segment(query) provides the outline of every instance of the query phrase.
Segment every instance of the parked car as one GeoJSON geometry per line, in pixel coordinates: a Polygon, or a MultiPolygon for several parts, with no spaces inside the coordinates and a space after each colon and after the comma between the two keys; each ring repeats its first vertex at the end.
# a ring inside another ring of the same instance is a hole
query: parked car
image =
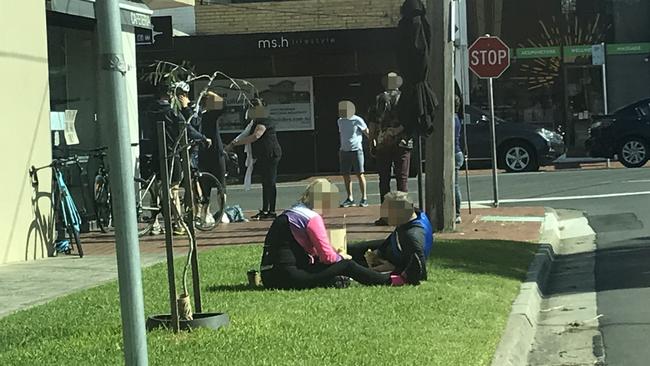
{"type": "MultiPolygon", "coordinates": [[[[537,171],[540,166],[550,165],[566,152],[563,136],[556,132],[524,123],[508,122],[495,116],[496,124],[496,134],[498,167],[510,172],[524,172],[537,171]]],[[[487,113],[473,106],[467,106],[465,111],[469,116],[469,120],[465,121],[467,132],[467,140],[470,162],[491,160],[491,136],[489,118],[487,113]]]]}
{"type": "Polygon", "coordinates": [[[586,149],[591,157],[618,159],[625,167],[636,168],[644,166],[650,158],[650,97],[623,107],[608,115],[593,116],[588,140],[586,142],[586,149]]]}

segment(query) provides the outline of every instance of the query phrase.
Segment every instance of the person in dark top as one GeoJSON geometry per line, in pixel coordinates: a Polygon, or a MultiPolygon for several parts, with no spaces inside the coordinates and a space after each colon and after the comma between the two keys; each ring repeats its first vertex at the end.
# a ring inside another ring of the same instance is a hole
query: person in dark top
{"type": "Polygon", "coordinates": [[[212,145],[205,150],[205,153],[200,156],[200,165],[202,170],[206,170],[213,174],[221,184],[224,189],[226,188],[226,183],[225,179],[226,171],[226,154],[224,150],[224,145],[221,136],[219,124],[219,117],[223,114],[223,110],[211,110],[204,113],[202,120],[205,122],[202,126],[202,133],[212,140],[212,145]]]}
{"type": "MultiPolygon", "coordinates": [[[[181,129],[184,128],[186,120],[182,113],[172,107],[172,98],[176,89],[175,87],[169,88],[165,85],[159,85],[157,92],[157,99],[150,108],[148,115],[149,121],[153,128],[153,131],[157,131],[157,127],[160,121],[164,122],[165,128],[166,162],[170,180],[170,189],[173,203],[176,208],[176,212],[180,213],[180,204],[179,187],[183,177],[181,166],[180,150],[177,147],[178,139],[181,129]]],[[[159,147],[162,141],[158,140],[157,132],[155,136],[152,140],[152,158],[151,171],[159,177],[161,177],[161,159],[159,147]]],[[[185,98],[176,98],[181,111],[189,106],[189,99],[185,98]]],[[[174,233],[179,235],[184,233],[181,226],[174,223],[174,233]]]]}
{"type": "Polygon", "coordinates": [[[265,287],[273,289],[302,289],[320,287],[346,287],[351,278],[365,285],[374,285],[399,286],[407,284],[418,285],[422,270],[420,259],[415,256],[409,264],[404,266],[404,270],[396,273],[380,273],[359,265],[346,254],[338,252],[331,246],[321,214],[325,211],[338,205],[338,188],[326,179],[317,179],[310,184],[298,203],[284,212],[275,219],[266,236],[260,267],[262,280],[265,287]]]}
{"type": "Polygon", "coordinates": [[[462,222],[461,215],[461,195],[459,177],[459,171],[463,164],[464,160],[464,156],[461,143],[461,133],[462,129],[461,108],[462,104],[461,99],[457,94],[455,97],[455,111],[454,115],[455,135],[455,187],[454,185],[455,193],[455,215],[456,213],[455,221],[458,225],[462,222]]]}
{"type": "MultiPolygon", "coordinates": [[[[400,118],[398,109],[400,104],[403,100],[401,91],[399,90],[402,80],[400,76],[394,73],[389,73],[385,79],[386,90],[378,95],[375,103],[369,110],[370,139],[372,143],[371,152],[375,155],[379,180],[380,201],[384,201],[384,195],[390,191],[391,176],[395,176],[397,191],[408,192],[408,179],[410,167],[411,153],[413,146],[413,141],[405,132],[405,128],[400,118]]],[[[387,226],[387,221],[385,217],[381,217],[374,223],[379,226],[387,226]]]]}
{"type": "Polygon", "coordinates": [[[249,135],[241,138],[236,138],[227,146],[226,150],[230,150],[235,146],[251,144],[253,157],[255,160],[254,168],[258,171],[262,178],[262,209],[256,214],[250,218],[254,220],[269,219],[274,219],[278,216],[275,211],[277,191],[276,187],[277,179],[277,170],[279,162],[282,156],[282,149],[278,141],[275,128],[268,117],[268,112],[265,106],[260,104],[252,107],[250,112],[254,119],[249,135]]]}
{"type": "Polygon", "coordinates": [[[432,226],[426,214],[414,208],[413,204],[405,192],[394,191],[387,194],[381,208],[383,216],[387,216],[389,224],[396,226],[395,230],[384,240],[349,244],[348,253],[357,263],[381,272],[402,273],[412,261],[413,256],[417,257],[421,263],[421,270],[417,280],[427,280],[426,260],[430,255],[434,240],[432,226]]]}
{"type": "Polygon", "coordinates": [[[190,86],[184,82],[179,82],[174,84],[174,88],[178,99],[182,106],[181,113],[187,123],[187,128],[188,140],[193,144],[190,150],[190,165],[193,170],[198,171],[199,169],[199,150],[202,145],[208,148],[212,145],[212,140],[202,133],[202,121],[205,110],[200,104],[197,110],[196,104],[190,101],[189,96],[190,86]]]}

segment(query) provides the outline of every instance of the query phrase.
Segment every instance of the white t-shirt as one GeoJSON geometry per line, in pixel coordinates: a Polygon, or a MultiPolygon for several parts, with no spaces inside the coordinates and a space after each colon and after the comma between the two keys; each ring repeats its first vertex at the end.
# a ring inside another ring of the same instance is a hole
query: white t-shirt
{"type": "Polygon", "coordinates": [[[350,118],[338,118],[338,126],[340,138],[340,151],[353,151],[362,150],[363,131],[367,129],[367,125],[363,119],[356,115],[354,115],[350,118]]]}

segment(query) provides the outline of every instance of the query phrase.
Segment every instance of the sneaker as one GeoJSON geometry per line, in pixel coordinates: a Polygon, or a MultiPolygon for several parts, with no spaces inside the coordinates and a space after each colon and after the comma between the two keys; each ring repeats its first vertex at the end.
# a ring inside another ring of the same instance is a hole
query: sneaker
{"type": "Polygon", "coordinates": [[[338,288],[347,288],[350,286],[351,282],[350,278],[346,276],[336,276],[334,280],[333,287],[338,288]]]}
{"type": "Polygon", "coordinates": [[[270,220],[274,220],[278,217],[277,216],[276,212],[272,212],[274,211],[266,213],[262,219],[270,220]]]}
{"type": "Polygon", "coordinates": [[[368,207],[368,204],[367,199],[364,199],[360,200],[360,201],[358,206],[361,207],[368,207]]]}
{"type": "Polygon", "coordinates": [[[348,198],[340,204],[340,207],[342,207],[346,208],[354,206],[354,201],[348,198]]]}
{"type": "Polygon", "coordinates": [[[411,259],[409,263],[401,274],[405,281],[413,285],[419,285],[422,277],[423,267],[422,269],[422,264],[417,254],[413,254],[411,259]]]}
{"type": "Polygon", "coordinates": [[[402,138],[398,144],[399,147],[402,148],[409,150],[412,150],[413,148],[413,140],[412,138],[407,140],[402,138]]]}
{"type": "Polygon", "coordinates": [[[261,210],[258,213],[250,217],[252,218],[249,219],[254,220],[260,220],[265,218],[267,214],[267,213],[261,210]]]}
{"type": "Polygon", "coordinates": [[[381,217],[374,222],[375,226],[388,226],[388,223],[387,218],[381,217]]]}
{"type": "Polygon", "coordinates": [[[457,216],[455,220],[456,225],[457,224],[461,224],[462,222],[461,216],[457,216]]]}
{"type": "Polygon", "coordinates": [[[181,236],[182,235],[186,235],[186,232],[183,226],[179,225],[175,225],[173,228],[173,235],[177,235],[181,236]]]}

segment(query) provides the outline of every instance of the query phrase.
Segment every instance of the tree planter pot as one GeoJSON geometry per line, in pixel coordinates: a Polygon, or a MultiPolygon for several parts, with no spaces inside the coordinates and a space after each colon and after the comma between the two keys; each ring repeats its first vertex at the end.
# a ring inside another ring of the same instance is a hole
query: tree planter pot
{"type": "MultiPolygon", "coordinates": [[[[221,327],[229,325],[229,316],[225,313],[193,313],[193,320],[179,320],[179,330],[186,330],[190,331],[195,328],[206,328],[217,329],[221,327]]],[[[158,315],[153,315],[148,318],[146,322],[146,329],[149,331],[160,328],[172,329],[172,324],[171,315],[167,314],[160,314],[158,315]]]]}

